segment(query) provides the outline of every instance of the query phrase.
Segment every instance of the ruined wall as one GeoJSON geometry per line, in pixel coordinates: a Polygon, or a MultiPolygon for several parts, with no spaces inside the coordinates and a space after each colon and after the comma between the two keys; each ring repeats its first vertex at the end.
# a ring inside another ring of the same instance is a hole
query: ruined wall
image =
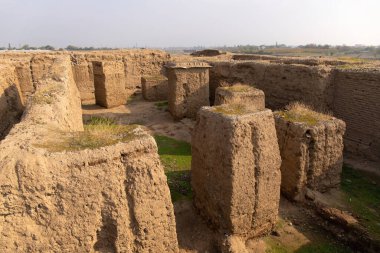
{"type": "Polygon", "coordinates": [[[351,153],[367,157],[373,160],[380,161],[380,74],[380,70],[372,71],[362,71],[353,69],[349,70],[336,70],[334,77],[334,96],[333,111],[335,116],[344,120],[347,125],[347,130],[345,136],[345,149],[351,153]]]}
{"type": "Polygon", "coordinates": [[[74,79],[80,93],[82,102],[83,101],[90,101],[94,99],[94,79],[93,75],[92,62],[88,60],[86,56],[84,55],[72,55],[71,58],[72,65],[73,69],[74,79]]]}
{"type": "Polygon", "coordinates": [[[278,109],[283,107],[292,101],[300,101],[310,105],[314,106],[319,110],[324,110],[328,108],[331,92],[330,87],[331,69],[327,67],[313,67],[302,65],[291,65],[263,62],[235,62],[233,63],[221,62],[210,63],[215,67],[210,70],[210,99],[213,104],[215,93],[217,87],[230,85],[238,82],[253,85],[259,89],[263,90],[266,95],[266,106],[272,109],[278,109]]]}
{"type": "Polygon", "coordinates": [[[201,63],[185,63],[182,65],[190,65],[190,67],[182,66],[168,67],[167,71],[168,73],[168,86],[169,92],[168,96],[169,110],[172,116],[176,119],[181,119],[185,117],[191,118],[195,118],[199,109],[203,106],[209,106],[209,65],[205,64],[203,67],[201,63]]]}
{"type": "Polygon", "coordinates": [[[35,75],[36,91],[28,104],[21,122],[17,124],[0,144],[0,221],[0,252],[8,253],[13,252],[178,252],[178,247],[173,210],[169,191],[163,169],[160,163],[154,139],[141,129],[137,129],[135,135],[122,143],[90,150],[86,149],[75,151],[50,151],[57,146],[47,140],[61,140],[69,135],[83,131],[80,95],[75,84],[69,56],[54,57],[50,56],[40,56],[33,61],[40,64],[35,75]]]}
{"type": "Polygon", "coordinates": [[[229,87],[217,87],[215,95],[215,100],[214,105],[228,104],[240,104],[261,110],[265,109],[265,96],[264,92],[251,86],[245,85],[236,85],[229,87]]]}
{"type": "Polygon", "coordinates": [[[264,91],[266,98],[266,106],[272,109],[281,109],[287,104],[294,101],[300,101],[313,107],[319,111],[330,111],[338,118],[343,119],[347,125],[347,129],[345,137],[345,150],[355,155],[359,155],[372,160],[380,160],[380,136],[375,129],[379,129],[379,89],[380,81],[378,68],[366,68],[352,65],[348,68],[340,67],[341,61],[326,63],[322,66],[312,66],[277,63],[270,63],[266,61],[258,61],[254,62],[210,62],[215,67],[210,70],[210,102],[214,101],[216,87],[227,86],[240,82],[251,84],[264,91]]]}
{"type": "Polygon", "coordinates": [[[124,66],[121,61],[93,61],[94,82],[95,90],[95,94],[96,104],[108,108],[110,108],[126,104],[127,100],[127,93],[124,85],[125,83],[125,79],[124,66]]]}
{"type": "Polygon", "coordinates": [[[82,100],[83,102],[88,103],[93,102],[95,99],[94,91],[95,92],[94,86],[92,62],[105,60],[110,61],[120,61],[124,63],[125,85],[126,90],[129,95],[136,91],[136,87],[141,85],[141,76],[151,76],[165,74],[165,70],[164,65],[170,60],[170,56],[168,53],[158,50],[116,50],[114,51],[98,51],[85,53],[81,52],[76,52],[71,54],[75,81],[81,94],[82,100]]]}
{"type": "Polygon", "coordinates": [[[0,141],[4,138],[15,123],[19,122],[19,121],[23,112],[22,94],[17,77],[15,69],[9,62],[0,62],[0,141]]]}
{"type": "Polygon", "coordinates": [[[306,188],[323,192],[331,188],[338,187],[341,180],[341,174],[343,162],[343,137],[345,130],[345,122],[332,117],[328,120],[311,125],[304,122],[294,122],[289,120],[280,113],[276,113],[275,116],[278,141],[280,148],[282,161],[281,168],[281,190],[287,196],[295,200],[300,201],[304,200],[306,192],[306,188]]]}
{"type": "Polygon", "coordinates": [[[168,79],[164,76],[145,76],[141,78],[142,92],[143,98],[149,101],[160,101],[167,100],[168,98],[168,79]]]}
{"type": "Polygon", "coordinates": [[[273,115],[271,111],[267,109],[260,111],[240,111],[243,109],[232,109],[231,114],[225,111],[230,109],[230,104],[216,107],[203,107],[199,112],[192,136],[192,173],[191,182],[194,194],[194,203],[202,215],[208,219],[214,227],[224,234],[250,237],[268,233],[276,224],[279,204],[281,175],[280,170],[281,160],[277,141],[273,115]]]}

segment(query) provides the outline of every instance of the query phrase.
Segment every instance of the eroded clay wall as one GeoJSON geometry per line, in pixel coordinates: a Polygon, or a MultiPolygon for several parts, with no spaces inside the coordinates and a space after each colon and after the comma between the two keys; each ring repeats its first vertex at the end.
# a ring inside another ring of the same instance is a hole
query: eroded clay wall
{"type": "Polygon", "coordinates": [[[165,73],[164,65],[170,60],[170,56],[168,53],[158,50],[119,50],[121,51],[98,52],[82,53],[84,52],[72,53],[71,56],[75,81],[81,94],[82,100],[84,102],[91,102],[95,101],[94,88],[93,69],[92,62],[105,60],[110,61],[122,61],[124,65],[125,83],[125,87],[129,95],[136,91],[137,86],[141,87],[141,76],[156,76],[165,73]]]}
{"type": "Polygon", "coordinates": [[[164,171],[160,163],[155,140],[142,129],[136,129],[128,140],[114,145],[92,149],[51,151],[61,144],[54,142],[83,131],[80,93],[75,84],[69,55],[57,57],[42,55],[33,60],[36,90],[27,105],[21,122],[17,124],[0,144],[0,231],[0,252],[178,252],[178,247],[173,208],[164,171]]]}
{"type": "Polygon", "coordinates": [[[263,62],[217,62],[211,64],[215,67],[210,70],[210,99],[213,104],[215,93],[217,87],[230,85],[238,82],[250,84],[264,91],[266,95],[266,106],[272,109],[278,109],[283,107],[292,101],[300,101],[313,106],[320,110],[324,110],[328,108],[330,96],[330,87],[331,69],[327,67],[313,67],[302,65],[292,65],[263,62]]]}
{"type": "Polygon", "coordinates": [[[337,70],[336,69],[334,79],[334,98],[333,111],[335,116],[345,121],[347,125],[347,130],[345,136],[345,149],[351,153],[364,156],[374,160],[380,160],[380,75],[379,71],[338,70],[337,70]]]}
{"type": "Polygon", "coordinates": [[[22,95],[15,70],[14,66],[9,63],[5,62],[0,62],[0,140],[2,140],[7,134],[14,124],[16,124],[20,119],[24,109],[22,101],[22,95]]]}
{"type": "Polygon", "coordinates": [[[371,160],[380,160],[380,132],[376,130],[380,128],[379,98],[380,74],[378,69],[359,68],[355,67],[347,68],[332,65],[341,65],[341,61],[326,63],[322,66],[310,66],[295,64],[271,63],[267,61],[241,62],[212,62],[214,68],[210,69],[210,101],[214,102],[215,88],[223,86],[229,86],[235,83],[244,82],[255,86],[265,92],[266,106],[272,109],[279,109],[294,101],[300,101],[313,107],[317,110],[332,112],[336,117],[345,121],[347,126],[345,137],[345,150],[355,155],[361,156],[371,160]]]}

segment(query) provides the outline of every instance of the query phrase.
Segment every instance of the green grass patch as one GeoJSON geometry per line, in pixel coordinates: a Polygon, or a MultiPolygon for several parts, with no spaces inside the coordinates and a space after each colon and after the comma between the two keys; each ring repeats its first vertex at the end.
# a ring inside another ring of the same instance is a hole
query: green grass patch
{"type": "Polygon", "coordinates": [[[265,243],[267,247],[265,251],[265,253],[288,253],[290,252],[282,243],[277,240],[272,239],[271,237],[268,237],[264,239],[265,243]]]}
{"type": "Polygon", "coordinates": [[[346,194],[346,198],[348,205],[352,210],[359,218],[360,223],[366,227],[368,231],[375,239],[380,240],[380,186],[374,182],[366,175],[362,172],[353,169],[348,166],[344,165],[343,168],[341,186],[342,191],[346,194]]]}
{"type": "Polygon", "coordinates": [[[100,125],[107,126],[116,125],[116,124],[115,120],[111,119],[112,118],[108,118],[102,117],[92,116],[90,119],[83,123],[86,125],[100,125]]]}
{"type": "Polygon", "coordinates": [[[302,246],[296,250],[289,248],[285,245],[279,241],[270,237],[268,237],[264,239],[265,242],[267,247],[265,252],[268,253],[294,253],[292,252],[299,253],[349,253],[353,252],[351,249],[343,245],[328,241],[315,242],[311,242],[307,244],[302,246]]]}
{"type": "Polygon", "coordinates": [[[157,109],[165,111],[168,107],[168,101],[159,101],[161,102],[156,102],[155,105],[157,108],[157,109]]]}
{"type": "Polygon", "coordinates": [[[52,152],[73,151],[77,151],[87,149],[94,149],[115,144],[119,142],[124,142],[129,141],[136,137],[134,130],[137,128],[137,125],[117,125],[110,119],[104,118],[92,117],[84,126],[84,132],[63,133],[59,132],[54,134],[53,138],[41,144],[36,144],[35,147],[44,148],[52,152]],[[57,139],[57,133],[59,137],[57,139]]]}
{"type": "Polygon", "coordinates": [[[169,137],[157,135],[155,137],[158,147],[158,151],[160,158],[165,170],[165,174],[167,175],[168,183],[170,190],[173,203],[174,202],[185,199],[192,199],[192,192],[190,183],[191,159],[191,148],[190,144],[184,141],[180,141],[169,137]]]}
{"type": "Polygon", "coordinates": [[[351,249],[345,246],[338,244],[330,243],[324,242],[326,243],[318,243],[320,244],[311,243],[303,246],[299,249],[294,252],[298,253],[348,253],[353,252],[351,249]]]}

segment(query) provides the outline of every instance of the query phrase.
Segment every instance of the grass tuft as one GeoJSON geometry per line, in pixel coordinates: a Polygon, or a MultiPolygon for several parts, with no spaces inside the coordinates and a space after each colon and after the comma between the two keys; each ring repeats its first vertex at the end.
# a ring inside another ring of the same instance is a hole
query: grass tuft
{"type": "Polygon", "coordinates": [[[113,145],[119,142],[123,142],[130,141],[138,135],[134,131],[137,127],[137,125],[117,125],[113,123],[111,119],[103,118],[97,118],[93,117],[95,118],[91,118],[89,123],[84,125],[84,132],[65,133],[61,133],[60,138],[55,138],[44,143],[35,145],[35,146],[40,148],[44,148],[52,152],[73,151],[77,151],[87,149],[94,149],[102,147],[107,146],[113,145]]]}
{"type": "Polygon", "coordinates": [[[276,112],[277,114],[281,116],[285,119],[289,121],[294,122],[305,123],[311,126],[313,126],[322,121],[326,121],[331,119],[332,116],[328,114],[323,114],[315,111],[309,106],[303,104],[299,102],[295,102],[286,106],[285,110],[276,112]]]}

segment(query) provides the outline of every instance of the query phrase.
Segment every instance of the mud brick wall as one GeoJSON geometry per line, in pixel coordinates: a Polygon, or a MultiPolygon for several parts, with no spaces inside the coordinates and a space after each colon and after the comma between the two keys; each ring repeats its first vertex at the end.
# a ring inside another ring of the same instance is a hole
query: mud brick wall
{"type": "Polygon", "coordinates": [[[71,57],[72,67],[73,69],[74,79],[80,93],[82,102],[83,101],[90,101],[94,99],[94,91],[95,93],[94,84],[94,80],[93,73],[92,62],[87,59],[85,55],[74,55],[72,56],[71,57]]]}
{"type": "Polygon", "coordinates": [[[199,109],[203,106],[209,106],[209,67],[194,67],[190,68],[167,68],[168,76],[168,81],[169,97],[168,95],[169,111],[175,119],[181,119],[185,117],[191,118],[195,118],[199,109]]]}
{"type": "Polygon", "coordinates": [[[380,136],[379,125],[380,109],[379,100],[380,74],[379,70],[354,68],[345,70],[336,65],[342,65],[340,61],[327,62],[322,66],[314,66],[274,63],[252,61],[254,62],[209,62],[214,66],[210,71],[210,100],[212,105],[217,87],[229,86],[239,82],[251,84],[264,91],[267,107],[273,109],[280,109],[290,102],[299,101],[312,106],[317,110],[322,112],[329,111],[339,118],[346,122],[347,129],[345,136],[345,151],[375,161],[380,161],[380,136]]]}
{"type": "Polygon", "coordinates": [[[228,87],[218,87],[216,90],[215,105],[228,104],[243,104],[251,108],[255,108],[260,110],[265,109],[265,95],[263,91],[259,90],[247,85],[236,85],[228,87]]]}
{"type": "Polygon", "coordinates": [[[15,123],[19,122],[24,109],[22,101],[22,94],[15,69],[11,64],[0,62],[0,140],[3,139],[15,123]]]}
{"type": "Polygon", "coordinates": [[[127,94],[129,95],[136,91],[136,87],[141,86],[141,77],[145,76],[165,74],[165,70],[164,65],[169,61],[170,57],[168,53],[158,50],[115,50],[117,51],[98,52],[84,53],[80,52],[71,54],[72,63],[75,81],[81,94],[82,102],[89,103],[95,101],[94,88],[93,69],[92,62],[105,60],[110,61],[121,61],[123,64],[123,68],[125,76],[124,84],[127,94]]]}
{"type": "Polygon", "coordinates": [[[59,57],[40,56],[35,59],[41,66],[36,77],[36,91],[26,108],[22,119],[0,143],[0,196],[0,252],[161,252],[178,252],[178,247],[173,207],[167,182],[157,151],[157,147],[153,138],[142,128],[137,129],[132,138],[127,141],[110,146],[93,149],[83,149],[79,151],[61,152],[49,151],[49,145],[42,146],[38,145],[51,138],[54,140],[83,131],[81,100],[79,92],[75,84],[69,56],[59,57]]]}
{"type": "Polygon", "coordinates": [[[343,160],[343,136],[345,129],[345,122],[332,117],[329,121],[325,121],[312,126],[301,122],[292,122],[287,120],[277,112],[275,115],[277,135],[280,148],[282,161],[281,168],[281,189],[284,194],[290,198],[299,201],[303,201],[306,193],[306,188],[323,192],[331,188],[337,187],[340,183],[343,160]]]}
{"type": "Polygon", "coordinates": [[[119,106],[125,104],[127,100],[127,95],[124,84],[125,82],[124,66],[122,62],[112,61],[94,61],[93,66],[95,89],[95,93],[96,103],[101,106],[108,108],[119,106]]]}
{"type": "Polygon", "coordinates": [[[370,158],[370,159],[380,161],[380,71],[338,70],[336,69],[334,79],[334,96],[333,111],[335,116],[345,121],[347,125],[347,130],[345,136],[345,148],[348,152],[370,158]]]}
{"type": "Polygon", "coordinates": [[[168,80],[166,77],[162,76],[149,76],[141,78],[142,92],[144,99],[148,100],[149,101],[160,101],[167,100],[168,98],[168,80]]]}
{"type": "Polygon", "coordinates": [[[302,65],[291,65],[262,62],[245,62],[223,63],[224,62],[209,63],[214,66],[210,71],[210,98],[211,104],[213,104],[216,87],[228,86],[238,82],[253,85],[257,88],[263,90],[266,95],[266,107],[273,109],[279,109],[285,106],[290,102],[295,101],[300,101],[314,106],[319,110],[324,110],[328,108],[331,90],[330,83],[331,73],[331,69],[327,67],[313,67],[302,65]]]}
{"type": "Polygon", "coordinates": [[[204,107],[199,111],[197,120],[192,137],[192,175],[191,182],[194,193],[194,202],[200,213],[214,225],[219,231],[229,234],[234,234],[244,237],[254,236],[269,232],[276,223],[278,212],[281,180],[280,167],[281,162],[272,112],[267,109],[262,111],[245,113],[234,115],[229,115],[216,111],[216,108],[226,108],[230,105],[224,105],[217,107],[204,107]]]}

